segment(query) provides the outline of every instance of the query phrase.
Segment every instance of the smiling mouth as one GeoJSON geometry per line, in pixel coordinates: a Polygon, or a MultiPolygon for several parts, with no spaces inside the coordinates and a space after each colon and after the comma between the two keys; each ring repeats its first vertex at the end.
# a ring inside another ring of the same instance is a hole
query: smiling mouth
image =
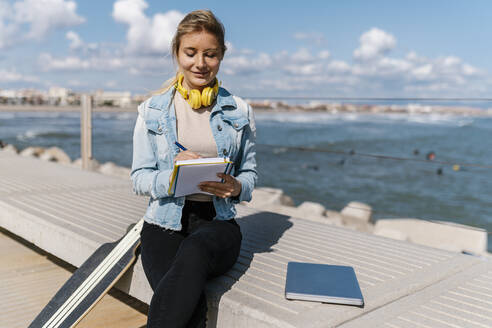
{"type": "Polygon", "coordinates": [[[202,73],[200,72],[191,72],[195,75],[200,76],[205,76],[209,73],[207,72],[202,73]]]}

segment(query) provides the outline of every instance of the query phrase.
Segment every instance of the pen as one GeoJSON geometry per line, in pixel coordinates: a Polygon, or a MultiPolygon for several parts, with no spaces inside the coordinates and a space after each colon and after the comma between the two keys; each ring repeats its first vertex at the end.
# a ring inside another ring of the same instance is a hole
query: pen
{"type": "Polygon", "coordinates": [[[185,151],[188,150],[186,148],[176,141],[175,143],[177,147],[178,146],[181,150],[185,151]]]}

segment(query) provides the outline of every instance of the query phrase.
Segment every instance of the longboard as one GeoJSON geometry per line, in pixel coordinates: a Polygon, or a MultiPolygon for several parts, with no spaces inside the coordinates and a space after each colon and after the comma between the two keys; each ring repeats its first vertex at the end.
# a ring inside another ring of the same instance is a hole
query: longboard
{"type": "Polygon", "coordinates": [[[75,326],[97,303],[132,265],[136,259],[136,253],[140,243],[140,234],[143,224],[143,218],[129,230],[125,236],[116,242],[103,244],[78,268],[59,290],[29,326],[29,328],[62,328],[75,326]]]}

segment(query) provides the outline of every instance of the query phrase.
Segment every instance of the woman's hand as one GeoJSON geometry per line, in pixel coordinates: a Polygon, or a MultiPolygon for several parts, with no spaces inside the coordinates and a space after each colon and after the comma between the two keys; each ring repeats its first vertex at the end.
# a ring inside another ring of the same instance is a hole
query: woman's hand
{"type": "Polygon", "coordinates": [[[178,153],[174,159],[174,163],[175,162],[179,160],[185,160],[201,158],[201,156],[197,153],[187,150],[186,151],[182,151],[178,153]]]}
{"type": "MultiPolygon", "coordinates": [[[[185,160],[201,158],[201,156],[197,153],[187,150],[186,151],[182,151],[178,153],[174,159],[174,163],[179,160],[185,160]]],[[[169,177],[169,182],[171,185],[172,179],[172,173],[169,177]]]]}
{"type": "Polygon", "coordinates": [[[222,198],[233,197],[238,196],[241,191],[241,182],[229,174],[219,173],[218,172],[217,176],[223,179],[223,182],[217,182],[209,181],[201,182],[198,186],[202,191],[210,193],[222,198]]]}

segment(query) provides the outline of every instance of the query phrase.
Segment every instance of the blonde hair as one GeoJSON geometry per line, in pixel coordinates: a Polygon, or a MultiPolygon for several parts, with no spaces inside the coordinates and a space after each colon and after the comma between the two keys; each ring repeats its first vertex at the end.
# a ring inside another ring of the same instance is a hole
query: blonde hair
{"type": "MultiPolygon", "coordinates": [[[[223,25],[217,17],[209,10],[197,10],[189,13],[182,19],[178,26],[172,41],[171,48],[173,59],[177,59],[180,44],[182,36],[189,33],[205,31],[213,34],[216,38],[221,48],[220,60],[222,59],[227,49],[225,42],[225,30],[223,25]]],[[[152,94],[161,94],[167,92],[177,81],[178,71],[176,75],[164,82],[161,88],[152,94]]]]}

